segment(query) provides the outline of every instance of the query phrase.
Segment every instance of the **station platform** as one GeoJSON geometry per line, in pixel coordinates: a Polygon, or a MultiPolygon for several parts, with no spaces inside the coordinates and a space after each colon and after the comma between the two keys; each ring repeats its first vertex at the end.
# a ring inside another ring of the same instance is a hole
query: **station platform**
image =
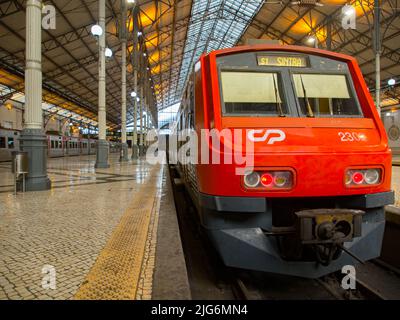
{"type": "Polygon", "coordinates": [[[400,155],[392,155],[392,162],[393,166],[400,166],[400,155]]]}
{"type": "Polygon", "coordinates": [[[95,156],[82,156],[48,159],[48,172],[53,187],[48,191],[13,194],[13,184],[10,163],[0,163],[0,299],[190,299],[190,293],[185,263],[167,167],[162,165],[150,165],[143,160],[119,162],[119,155],[110,155],[110,168],[94,170],[95,156]]]}

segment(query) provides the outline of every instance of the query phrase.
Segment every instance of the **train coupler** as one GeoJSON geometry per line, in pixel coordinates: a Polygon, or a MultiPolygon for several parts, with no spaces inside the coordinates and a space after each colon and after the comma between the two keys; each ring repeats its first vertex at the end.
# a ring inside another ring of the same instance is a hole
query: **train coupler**
{"type": "Polygon", "coordinates": [[[296,212],[298,224],[297,229],[302,244],[312,246],[316,255],[316,260],[326,266],[339,255],[341,250],[343,250],[352,256],[357,260],[362,261],[349,252],[344,248],[343,243],[350,241],[354,238],[361,236],[362,216],[365,212],[360,210],[344,209],[315,209],[296,212]]]}
{"type": "Polygon", "coordinates": [[[341,243],[350,241],[355,237],[361,236],[362,216],[365,212],[360,210],[344,209],[314,209],[310,210],[304,210],[296,212],[297,220],[298,223],[297,228],[302,244],[318,244],[341,243]]]}

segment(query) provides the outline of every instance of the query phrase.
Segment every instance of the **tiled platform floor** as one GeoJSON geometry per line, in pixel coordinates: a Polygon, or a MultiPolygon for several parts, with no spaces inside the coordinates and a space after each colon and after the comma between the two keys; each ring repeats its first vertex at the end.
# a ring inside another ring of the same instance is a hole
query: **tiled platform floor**
{"type": "MultiPolygon", "coordinates": [[[[135,210],[142,205],[141,199],[151,207],[147,215],[154,214],[154,207],[162,187],[163,169],[161,165],[149,165],[143,160],[126,163],[119,163],[117,155],[111,155],[110,160],[111,168],[94,171],[95,156],[86,156],[52,159],[48,163],[48,172],[53,184],[52,190],[14,195],[9,163],[0,163],[0,299],[72,299],[82,285],[103,249],[110,247],[110,241],[117,228],[122,233],[120,221],[134,218],[135,210]],[[41,282],[49,280],[49,273],[41,273],[46,265],[54,266],[56,273],[56,289],[44,289],[41,282]]],[[[137,254],[139,260],[149,256],[148,247],[154,247],[154,243],[141,243],[137,254]]],[[[141,227],[145,230],[145,239],[151,228],[149,224],[156,219],[150,216],[141,227]]],[[[152,280],[147,273],[146,286],[152,280]]],[[[143,261],[134,261],[141,266],[143,261]]]]}

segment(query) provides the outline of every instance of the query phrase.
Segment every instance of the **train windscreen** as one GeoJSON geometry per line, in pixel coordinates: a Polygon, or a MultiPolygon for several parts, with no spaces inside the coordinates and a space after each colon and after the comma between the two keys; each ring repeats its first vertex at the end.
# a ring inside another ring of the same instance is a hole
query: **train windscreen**
{"type": "Polygon", "coordinates": [[[295,88],[295,91],[302,114],[313,117],[348,116],[358,116],[362,115],[354,96],[349,87],[346,75],[340,74],[320,74],[298,73],[293,75],[293,80],[295,88]]]}
{"type": "Polygon", "coordinates": [[[223,113],[230,116],[240,115],[241,116],[251,115],[268,116],[284,116],[287,112],[287,107],[283,97],[282,82],[279,75],[276,73],[254,72],[230,72],[221,72],[222,93],[224,102],[223,113]]]}

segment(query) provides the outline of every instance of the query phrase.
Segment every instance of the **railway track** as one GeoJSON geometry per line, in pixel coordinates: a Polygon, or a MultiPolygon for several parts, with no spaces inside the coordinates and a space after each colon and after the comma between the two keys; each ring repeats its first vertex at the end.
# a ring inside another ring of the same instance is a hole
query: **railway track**
{"type": "Polygon", "coordinates": [[[391,299],[385,293],[385,291],[382,287],[378,289],[369,283],[362,280],[356,280],[356,290],[346,290],[341,287],[341,279],[336,274],[319,279],[312,280],[312,279],[300,281],[301,286],[298,279],[292,279],[290,291],[283,287],[282,288],[270,287],[265,288],[263,285],[259,284],[255,288],[253,283],[249,284],[240,277],[237,277],[232,280],[232,289],[236,299],[245,300],[318,300],[387,300],[391,299]]]}
{"type": "Polygon", "coordinates": [[[220,299],[257,300],[383,300],[400,298],[400,275],[399,271],[379,260],[372,261],[357,267],[356,290],[346,290],[341,287],[342,276],[340,272],[317,279],[308,279],[234,269],[225,267],[214,249],[199,227],[195,208],[179,179],[177,174],[172,167],[170,176],[173,180],[175,201],[178,213],[178,217],[191,286],[193,299],[220,299]],[[391,283],[387,289],[386,283],[391,283]]]}

